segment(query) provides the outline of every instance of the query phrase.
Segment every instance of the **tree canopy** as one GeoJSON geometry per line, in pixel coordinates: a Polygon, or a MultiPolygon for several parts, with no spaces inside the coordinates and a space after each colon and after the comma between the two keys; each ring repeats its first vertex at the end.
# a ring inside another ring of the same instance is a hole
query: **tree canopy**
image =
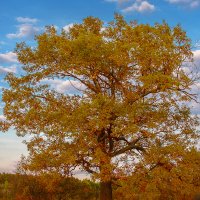
{"type": "MultiPolygon", "coordinates": [[[[18,135],[32,134],[32,139],[26,143],[30,154],[23,162],[26,169],[37,173],[56,172],[65,175],[69,175],[79,169],[91,174],[93,178],[100,180],[101,199],[112,199],[112,184],[117,180],[134,174],[137,165],[143,163],[144,158],[154,159],[160,162],[157,155],[153,153],[152,149],[159,148],[173,149],[172,153],[182,152],[193,147],[198,137],[196,129],[199,120],[192,115],[186,103],[196,98],[191,92],[191,86],[195,83],[195,79],[184,70],[186,63],[192,62],[191,42],[179,25],[172,28],[166,23],[152,25],[133,22],[126,22],[121,15],[116,14],[114,20],[105,26],[100,19],[92,17],[85,18],[82,23],[73,25],[68,32],[64,31],[58,33],[54,27],[47,27],[45,32],[35,37],[37,46],[31,47],[23,43],[17,44],[16,52],[23,69],[23,74],[19,76],[9,73],[6,78],[10,88],[3,91],[3,99],[5,103],[4,114],[7,120],[2,123],[2,130],[6,131],[10,126],[14,127],[18,135]],[[50,86],[48,80],[62,79],[72,84],[77,90],[73,95],[67,92],[60,93],[50,86]]],[[[181,159],[181,155],[172,157],[171,163],[176,164],[181,159]]],[[[169,159],[171,152],[162,155],[163,159],[169,159]]]]}

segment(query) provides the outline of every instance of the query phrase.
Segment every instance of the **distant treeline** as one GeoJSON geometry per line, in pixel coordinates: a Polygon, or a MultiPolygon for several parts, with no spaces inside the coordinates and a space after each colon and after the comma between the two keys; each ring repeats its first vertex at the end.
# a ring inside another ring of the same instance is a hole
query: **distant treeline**
{"type": "MultiPolygon", "coordinates": [[[[200,200],[200,168],[189,167],[188,165],[187,169],[182,168],[181,174],[177,177],[177,169],[169,169],[170,166],[166,165],[162,165],[146,174],[144,170],[140,169],[140,174],[136,171],[134,175],[120,181],[116,181],[113,185],[113,199],[116,200],[169,200],[171,199],[176,200],[200,200]]],[[[46,174],[42,176],[30,175],[0,173],[0,200],[99,200],[100,184],[89,180],[81,180],[72,177],[64,178],[56,174],[46,174]]],[[[198,160],[196,160],[196,164],[193,162],[194,165],[199,164],[198,160]]]]}
{"type": "Polygon", "coordinates": [[[0,174],[0,200],[94,200],[98,199],[99,193],[99,184],[93,182],[89,180],[80,180],[76,178],[70,177],[72,178],[52,178],[48,177],[44,178],[44,177],[25,175],[13,174],[8,174],[2,173],[4,174],[0,174]]]}

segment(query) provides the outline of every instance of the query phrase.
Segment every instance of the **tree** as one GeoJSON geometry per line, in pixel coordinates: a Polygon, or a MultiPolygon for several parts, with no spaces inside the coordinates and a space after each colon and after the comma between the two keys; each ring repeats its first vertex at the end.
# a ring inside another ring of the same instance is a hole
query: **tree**
{"type": "Polygon", "coordinates": [[[17,44],[16,51],[19,61],[23,66],[24,73],[19,77],[9,73],[6,78],[10,88],[3,91],[3,99],[5,103],[4,114],[7,120],[2,123],[2,130],[6,131],[10,126],[14,127],[18,135],[32,134],[32,139],[27,143],[29,155],[23,162],[26,169],[37,173],[58,172],[63,175],[69,175],[78,169],[85,171],[100,181],[100,200],[112,200],[112,186],[117,179],[121,179],[134,173],[134,167],[146,155],[153,156],[149,150],[156,142],[161,146],[169,146],[175,143],[181,143],[184,149],[192,147],[197,137],[196,127],[199,121],[191,115],[190,110],[185,103],[196,98],[190,92],[191,86],[195,83],[195,79],[184,71],[185,63],[192,62],[191,42],[179,25],[171,29],[165,22],[152,26],[148,24],[138,24],[134,22],[127,23],[122,16],[116,14],[114,20],[107,26],[103,26],[103,22],[98,18],[88,17],[80,24],[76,24],[67,32],[63,31],[59,34],[54,27],[47,27],[46,31],[36,37],[37,47],[30,47],[23,43],[17,44]],[[78,91],[70,95],[67,90],[63,93],[59,93],[48,84],[55,79],[62,79],[71,83],[78,91]]]}
{"type": "Polygon", "coordinates": [[[136,164],[134,173],[130,176],[123,180],[119,180],[118,183],[120,186],[114,192],[115,199],[122,199],[126,200],[133,199],[146,199],[150,200],[161,199],[187,200],[191,199],[191,200],[195,199],[194,197],[200,194],[200,167],[199,169],[200,161],[200,152],[195,149],[183,150],[182,145],[180,144],[174,144],[165,147],[155,146],[151,148],[151,156],[145,156],[142,162],[136,164]],[[122,191],[130,191],[126,193],[122,191]]]}

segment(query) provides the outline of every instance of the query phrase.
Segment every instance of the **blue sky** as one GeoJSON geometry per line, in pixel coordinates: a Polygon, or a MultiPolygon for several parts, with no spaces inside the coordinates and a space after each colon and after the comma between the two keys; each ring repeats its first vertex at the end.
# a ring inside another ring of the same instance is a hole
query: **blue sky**
{"type": "MultiPolygon", "coordinates": [[[[7,86],[3,80],[7,72],[13,72],[20,75],[20,65],[17,61],[16,55],[12,52],[17,42],[25,41],[31,45],[34,45],[34,35],[43,31],[46,25],[54,25],[59,29],[63,28],[67,29],[71,24],[81,22],[82,19],[88,16],[93,16],[101,18],[106,23],[112,20],[114,12],[121,13],[128,20],[136,20],[140,23],[146,23],[153,24],[156,22],[161,22],[164,20],[172,26],[180,24],[187,34],[192,40],[194,46],[193,51],[196,64],[200,64],[200,0],[76,0],[72,1],[66,0],[16,0],[7,0],[1,2],[0,11],[0,96],[1,99],[2,88],[7,86]]],[[[18,138],[15,134],[13,130],[12,130],[7,133],[0,133],[0,171],[13,171],[17,162],[20,158],[20,154],[26,154],[26,147],[22,142],[23,138],[18,138]]],[[[57,90],[61,92],[67,89],[73,90],[67,81],[63,82],[58,80],[52,84],[57,90]]],[[[200,108],[198,104],[193,103],[193,112],[200,114],[200,108]]],[[[0,120],[5,120],[2,111],[3,105],[0,99],[0,120]]],[[[195,90],[199,90],[197,87],[195,90]]]]}

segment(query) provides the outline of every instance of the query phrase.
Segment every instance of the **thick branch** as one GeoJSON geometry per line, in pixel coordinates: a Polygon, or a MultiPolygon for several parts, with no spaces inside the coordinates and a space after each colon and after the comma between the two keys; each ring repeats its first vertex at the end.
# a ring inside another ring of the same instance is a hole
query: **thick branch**
{"type": "Polygon", "coordinates": [[[131,104],[132,104],[139,100],[140,99],[144,98],[145,97],[150,94],[154,94],[158,92],[159,92],[160,88],[160,86],[155,87],[157,88],[153,88],[150,90],[139,88],[139,90],[135,93],[138,93],[139,94],[137,98],[129,99],[128,98],[128,103],[131,104]]]}
{"type": "Polygon", "coordinates": [[[112,157],[114,157],[121,154],[125,153],[125,152],[130,150],[135,149],[139,151],[143,151],[146,150],[142,147],[135,145],[135,142],[134,142],[129,145],[117,151],[112,153],[111,156],[112,157]]]}
{"type": "Polygon", "coordinates": [[[124,136],[118,137],[114,137],[113,135],[112,139],[114,139],[116,141],[124,141],[128,144],[130,144],[130,143],[124,136]]]}

